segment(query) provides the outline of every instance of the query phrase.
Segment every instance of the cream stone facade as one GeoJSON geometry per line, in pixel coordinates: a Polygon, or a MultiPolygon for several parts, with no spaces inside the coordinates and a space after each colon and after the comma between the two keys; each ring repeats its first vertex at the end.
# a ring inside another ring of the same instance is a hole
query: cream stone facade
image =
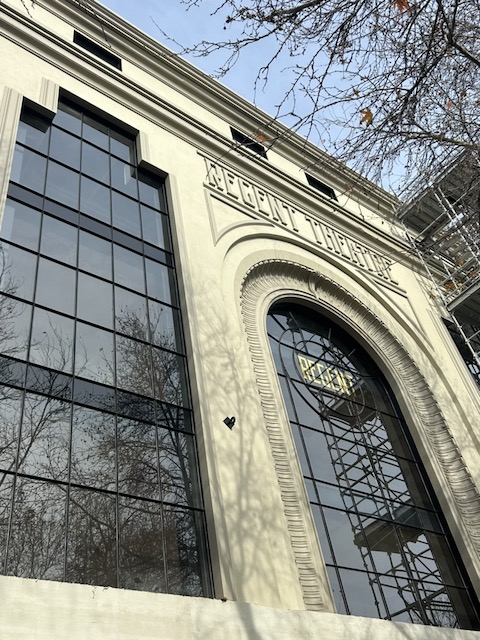
{"type": "Polygon", "coordinates": [[[5,0],[0,7],[0,212],[5,206],[20,115],[25,106],[51,120],[57,112],[59,98],[67,98],[135,137],[138,167],[165,181],[182,311],[208,541],[212,597],[200,598],[5,575],[0,577],[2,638],[89,638],[93,639],[184,638],[326,638],[334,640],[477,638],[475,631],[423,626],[337,613],[288,417],[268,341],[266,319],[271,305],[288,299],[327,315],[356,339],[377,364],[395,394],[477,597],[480,593],[480,393],[448,333],[431,282],[406,239],[406,229],[395,219],[397,200],[274,121],[100,5],[66,0],[35,0],[34,4],[5,0]],[[73,41],[76,31],[121,60],[121,70],[73,41]],[[261,133],[267,159],[232,140],[231,127],[254,139],[261,133]],[[308,185],[305,171],[332,188],[335,199],[308,185]],[[228,429],[223,419],[235,416],[235,427],[228,429]]]}

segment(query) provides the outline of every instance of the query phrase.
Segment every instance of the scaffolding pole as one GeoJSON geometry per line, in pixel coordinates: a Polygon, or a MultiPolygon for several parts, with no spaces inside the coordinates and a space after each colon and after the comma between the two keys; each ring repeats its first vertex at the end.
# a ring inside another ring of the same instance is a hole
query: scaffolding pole
{"type": "Polygon", "coordinates": [[[397,215],[404,225],[413,249],[421,261],[432,283],[433,290],[451,319],[450,332],[472,374],[480,386],[480,168],[477,159],[464,153],[446,168],[432,184],[420,191],[406,204],[401,207],[397,215]]]}

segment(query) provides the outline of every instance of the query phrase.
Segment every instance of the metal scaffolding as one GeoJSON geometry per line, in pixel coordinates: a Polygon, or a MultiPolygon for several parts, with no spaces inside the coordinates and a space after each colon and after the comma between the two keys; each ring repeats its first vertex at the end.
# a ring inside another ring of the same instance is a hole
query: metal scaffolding
{"type": "Polygon", "coordinates": [[[398,218],[404,223],[413,246],[430,276],[435,291],[449,315],[448,328],[468,367],[480,386],[480,167],[478,158],[463,152],[447,165],[444,171],[427,187],[417,191],[410,201],[399,209],[398,218]]]}

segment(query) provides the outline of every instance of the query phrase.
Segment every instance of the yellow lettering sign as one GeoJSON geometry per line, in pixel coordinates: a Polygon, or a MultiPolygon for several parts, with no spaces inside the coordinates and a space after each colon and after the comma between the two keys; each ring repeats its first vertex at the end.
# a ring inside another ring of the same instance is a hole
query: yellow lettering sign
{"type": "Polygon", "coordinates": [[[351,395],[353,390],[353,378],[352,376],[333,367],[327,366],[323,363],[312,360],[297,354],[297,358],[302,377],[308,383],[313,383],[325,388],[328,388],[346,395],[351,395]]]}
{"type": "Polygon", "coordinates": [[[314,361],[309,360],[302,356],[297,356],[301,372],[304,380],[309,381],[314,381],[314,376],[311,368],[315,365],[314,361]]]}

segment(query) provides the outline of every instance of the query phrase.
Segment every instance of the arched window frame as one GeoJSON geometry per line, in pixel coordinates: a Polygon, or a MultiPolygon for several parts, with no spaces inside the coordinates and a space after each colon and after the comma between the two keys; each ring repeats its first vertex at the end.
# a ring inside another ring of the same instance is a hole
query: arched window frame
{"type": "Polygon", "coordinates": [[[428,472],[466,565],[472,567],[471,578],[478,576],[480,567],[480,497],[441,411],[423,375],[400,341],[372,311],[352,294],[330,278],[298,263],[272,259],[257,263],[248,270],[242,282],[240,304],[260,396],[265,423],[284,508],[290,539],[306,609],[332,611],[334,607],[322,558],[316,536],[286,412],[278,410],[284,403],[271,357],[265,326],[265,321],[269,308],[276,302],[289,300],[315,307],[325,315],[331,315],[339,325],[350,330],[376,361],[395,393],[428,472]]]}

